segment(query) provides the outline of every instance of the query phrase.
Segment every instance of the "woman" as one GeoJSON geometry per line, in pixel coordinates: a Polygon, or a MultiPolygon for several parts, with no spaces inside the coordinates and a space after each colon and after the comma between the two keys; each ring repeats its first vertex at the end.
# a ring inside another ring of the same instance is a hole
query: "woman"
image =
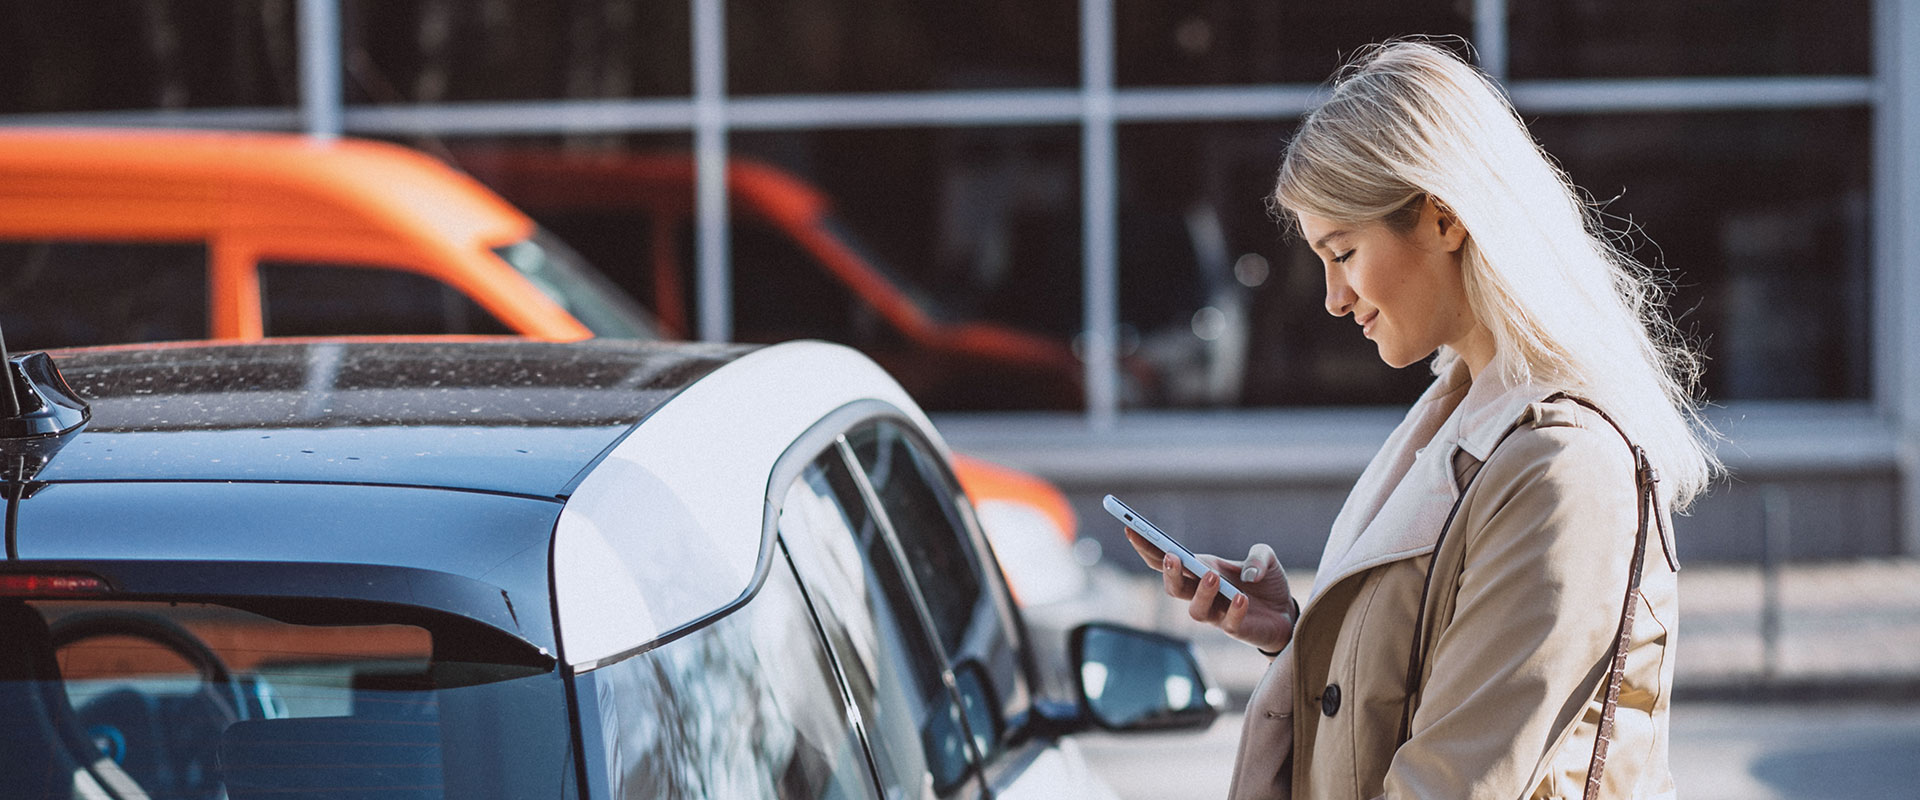
{"type": "Polygon", "coordinates": [[[1717,471],[1690,398],[1697,362],[1675,342],[1645,271],[1611,245],[1599,223],[1488,79],[1440,47],[1404,40],[1366,49],[1338,76],[1330,99],[1308,116],[1286,150],[1272,202],[1325,263],[1328,313],[1352,317],[1389,365],[1402,368],[1431,356],[1437,378],[1366,468],[1333,525],[1310,595],[1298,606],[1270,548],[1258,544],[1242,561],[1206,557],[1217,572],[1201,581],[1129,531],[1129,538],[1193,615],[1275,657],[1248,707],[1232,792],[1234,798],[1655,798],[1673,795],[1667,750],[1677,563],[1667,525],[1670,509],[1686,507],[1717,471]],[[1246,596],[1216,604],[1220,574],[1231,576],[1246,596]]]}

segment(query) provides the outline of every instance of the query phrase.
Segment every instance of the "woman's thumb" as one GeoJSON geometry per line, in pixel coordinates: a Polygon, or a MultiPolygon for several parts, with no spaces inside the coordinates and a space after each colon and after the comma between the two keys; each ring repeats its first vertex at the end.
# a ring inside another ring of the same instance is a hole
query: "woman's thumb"
{"type": "Polygon", "coordinates": [[[1278,560],[1271,547],[1263,543],[1257,543],[1250,549],[1241,572],[1241,581],[1246,582],[1257,582],[1265,576],[1278,570],[1279,566],[1278,560]]]}

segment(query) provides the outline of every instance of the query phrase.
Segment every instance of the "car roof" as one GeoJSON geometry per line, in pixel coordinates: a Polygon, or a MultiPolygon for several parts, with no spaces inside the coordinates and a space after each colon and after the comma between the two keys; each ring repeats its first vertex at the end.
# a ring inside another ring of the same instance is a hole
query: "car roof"
{"type": "Polygon", "coordinates": [[[46,482],[159,481],[234,481],[360,484],[443,488],[562,499],[581,473],[637,422],[687,385],[746,351],[740,347],[601,340],[566,345],[520,340],[476,342],[327,340],[295,343],[107,348],[53,351],[70,385],[92,405],[92,420],[37,477],[46,482]]]}
{"type": "Polygon", "coordinates": [[[300,342],[123,346],[51,352],[71,387],[91,404],[92,420],[69,438],[18,499],[17,557],[5,569],[73,570],[99,575],[123,595],[160,598],[323,597],[421,606],[483,622],[586,670],[627,657],[745,602],[769,567],[771,515],[790,482],[848,423],[890,413],[945,450],[925,415],[876,364],[849,348],[814,341],[761,347],[609,340],[574,342],[331,339],[300,342]]]}

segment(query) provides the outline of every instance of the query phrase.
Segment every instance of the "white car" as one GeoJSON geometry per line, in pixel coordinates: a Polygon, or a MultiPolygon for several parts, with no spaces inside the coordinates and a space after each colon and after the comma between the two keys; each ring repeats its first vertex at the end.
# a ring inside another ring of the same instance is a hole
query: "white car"
{"type": "Polygon", "coordinates": [[[1035,651],[936,430],[895,382],[856,351],[819,342],[747,347],[621,342],[316,340],[267,344],[110,347],[13,358],[21,411],[0,421],[9,560],[0,563],[0,782],[34,797],[357,798],[1111,798],[1064,737],[1078,731],[1205,727],[1218,710],[1186,643],[1097,622],[1070,633],[1073,697],[1046,698],[1035,651]]]}

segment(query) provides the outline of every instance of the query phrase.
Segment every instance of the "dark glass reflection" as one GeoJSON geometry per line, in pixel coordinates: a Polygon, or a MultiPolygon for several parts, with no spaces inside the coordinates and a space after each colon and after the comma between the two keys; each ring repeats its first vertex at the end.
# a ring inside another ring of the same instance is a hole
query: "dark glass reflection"
{"type": "Polygon", "coordinates": [[[1471,31],[1470,4],[1374,0],[1294,0],[1290,2],[1233,2],[1197,3],[1180,0],[1117,0],[1114,4],[1116,35],[1116,77],[1121,86],[1152,86],[1323,82],[1359,46],[1412,33],[1466,37],[1471,31]]]}
{"type": "MultiPolygon", "coordinates": [[[[734,138],[739,166],[763,160],[780,170],[780,180],[756,179],[757,191],[737,187],[734,290],[737,336],[758,342],[805,335],[857,346],[896,376],[921,405],[933,411],[1080,407],[1084,367],[1071,349],[1081,326],[1081,242],[1079,133],[1071,127],[819,131],[739,134],[734,138]],[[966,342],[1011,340],[1018,344],[984,349],[966,342]]],[[[690,237],[675,248],[690,255],[690,237]]]]}
{"type": "Polygon", "coordinates": [[[1705,346],[1707,395],[1716,400],[1803,399],[1865,399],[1870,385],[1870,193],[1871,115],[1865,108],[1767,112],[1562,116],[1534,120],[1532,129],[1578,183],[1602,203],[1611,229],[1627,231],[1624,240],[1639,260],[1662,270],[1672,293],[1668,306],[1681,328],[1705,346]]]}
{"type": "Polygon", "coordinates": [[[596,696],[601,729],[611,797],[638,800],[852,799],[875,797],[868,763],[843,706],[830,663],[790,570],[780,560],[750,603],[737,612],[691,635],[639,656],[595,670],[584,683],[596,696]]]}
{"type": "Polygon", "coordinates": [[[1072,86],[1079,82],[1079,5],[1069,0],[979,0],[967,3],[927,3],[910,0],[807,0],[783,3],[727,2],[728,65],[729,91],[741,94],[858,92],[1072,86]]]}
{"type": "Polygon", "coordinates": [[[298,102],[295,0],[203,0],[163,3],[130,0],[98,0],[84,3],[42,2],[8,3],[0,15],[0,113],[86,111],[126,109],[291,106],[298,102]]]}
{"type": "Polygon", "coordinates": [[[1688,76],[1863,75],[1871,72],[1873,44],[1870,28],[1874,4],[1866,0],[1811,3],[1794,0],[1720,0],[1716,2],[1671,2],[1667,0],[1610,0],[1606,2],[1509,2],[1510,75],[1515,79],[1688,76]]]}
{"type": "Polygon", "coordinates": [[[341,7],[346,91],[348,103],[430,103],[460,101],[582,99],[685,95],[691,92],[689,3],[557,3],[514,0],[476,5],[455,0],[343,0],[341,7]]]}
{"type": "Polygon", "coordinates": [[[1374,348],[1348,320],[1325,313],[1322,265],[1304,244],[1287,236],[1266,206],[1282,149],[1294,126],[1276,123],[1132,124],[1120,128],[1120,313],[1125,351],[1155,366],[1155,390],[1127,396],[1129,405],[1148,407],[1233,407],[1400,404],[1414,400],[1432,377],[1423,364],[1395,370],[1381,363],[1374,348]]]}

